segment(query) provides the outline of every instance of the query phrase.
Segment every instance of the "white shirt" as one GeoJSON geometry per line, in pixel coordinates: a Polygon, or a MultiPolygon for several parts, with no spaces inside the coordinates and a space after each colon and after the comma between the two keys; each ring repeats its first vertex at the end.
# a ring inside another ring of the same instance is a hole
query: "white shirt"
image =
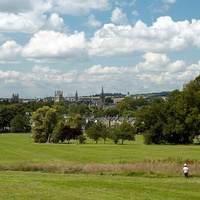
{"type": "Polygon", "coordinates": [[[183,171],[184,173],[188,173],[189,171],[189,169],[186,165],[184,168],[183,166],[183,171]]]}

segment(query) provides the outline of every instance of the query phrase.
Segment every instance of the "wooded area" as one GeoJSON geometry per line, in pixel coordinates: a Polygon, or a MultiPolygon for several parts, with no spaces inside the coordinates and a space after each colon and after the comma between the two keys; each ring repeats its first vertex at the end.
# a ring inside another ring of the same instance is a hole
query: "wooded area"
{"type": "Polygon", "coordinates": [[[96,106],[92,107],[83,104],[81,105],[74,104],[68,105],[62,102],[58,103],[49,102],[11,103],[5,102],[0,105],[0,132],[12,132],[16,133],[23,132],[28,132],[32,131],[34,141],[42,143],[47,142],[52,142],[56,143],[65,141],[66,139],[69,143],[71,139],[77,139],[80,143],[84,143],[86,136],[92,139],[97,143],[100,138],[106,142],[106,139],[112,139],[115,144],[120,140],[124,143],[124,140],[134,140],[134,134],[144,134],[144,142],[147,144],[190,144],[195,141],[199,143],[200,127],[200,75],[196,79],[184,85],[182,91],[176,90],[172,91],[167,98],[154,98],[148,102],[145,98],[125,98],[118,104],[114,107],[109,107],[105,109],[96,106]],[[85,117],[89,116],[103,117],[106,116],[115,117],[113,116],[134,117],[136,118],[134,125],[125,120],[115,126],[108,127],[103,123],[99,121],[94,121],[86,122],[85,117]]]}

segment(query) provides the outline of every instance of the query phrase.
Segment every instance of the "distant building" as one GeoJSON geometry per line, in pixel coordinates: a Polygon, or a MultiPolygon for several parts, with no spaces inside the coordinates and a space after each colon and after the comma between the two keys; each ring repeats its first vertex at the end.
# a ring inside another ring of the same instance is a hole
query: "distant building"
{"type": "Polygon", "coordinates": [[[11,102],[18,103],[19,101],[19,94],[13,94],[11,100],[11,102]]]}
{"type": "Polygon", "coordinates": [[[75,97],[75,101],[77,102],[79,100],[77,91],[76,90],[75,97]]]}
{"type": "Polygon", "coordinates": [[[59,102],[63,101],[63,91],[57,90],[59,91],[55,91],[54,103],[55,102],[59,102]]]}
{"type": "Polygon", "coordinates": [[[105,106],[105,96],[104,91],[102,86],[102,90],[100,96],[100,100],[99,105],[103,107],[105,106]]]}

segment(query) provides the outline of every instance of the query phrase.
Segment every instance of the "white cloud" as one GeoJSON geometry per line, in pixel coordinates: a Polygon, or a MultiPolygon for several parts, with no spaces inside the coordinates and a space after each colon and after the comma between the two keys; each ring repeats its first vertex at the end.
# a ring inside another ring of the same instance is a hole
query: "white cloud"
{"type": "Polygon", "coordinates": [[[181,51],[187,47],[193,45],[200,48],[200,41],[199,37],[200,31],[200,20],[193,20],[191,24],[189,21],[184,21],[174,22],[170,17],[166,16],[158,18],[156,22],[153,23],[153,25],[148,27],[146,24],[139,20],[137,22],[133,27],[129,25],[125,25],[117,26],[113,24],[105,24],[102,28],[95,32],[94,36],[91,40],[90,47],[90,55],[102,56],[106,56],[108,57],[113,56],[132,55],[140,53],[153,52],[157,53],[158,52],[164,53],[169,52],[181,51]]]}
{"type": "Polygon", "coordinates": [[[152,72],[157,72],[161,71],[166,70],[166,66],[168,66],[170,62],[169,58],[164,54],[154,53],[147,53],[143,55],[143,57],[146,61],[142,63],[139,63],[136,67],[136,69],[139,73],[139,71],[152,72]]]}
{"type": "Polygon", "coordinates": [[[131,14],[134,16],[139,16],[139,15],[138,11],[134,10],[133,10],[131,14]]]}
{"type": "Polygon", "coordinates": [[[7,41],[1,46],[0,47],[0,64],[15,63],[19,63],[19,55],[20,57],[22,47],[14,41],[10,40],[12,41],[7,41]]]}
{"type": "Polygon", "coordinates": [[[97,20],[96,20],[94,15],[90,15],[88,18],[88,21],[86,23],[87,26],[93,27],[97,27],[101,26],[101,22],[97,20]]]}
{"type": "Polygon", "coordinates": [[[21,13],[17,14],[11,13],[0,13],[0,31],[3,32],[16,32],[29,33],[33,33],[37,31],[41,28],[44,23],[45,17],[39,13],[37,12],[31,12],[27,13],[21,13]]]}
{"type": "Polygon", "coordinates": [[[170,8],[171,7],[167,4],[165,4],[159,7],[155,7],[151,6],[148,8],[152,11],[150,12],[157,13],[162,13],[162,14],[167,12],[170,8]]]}
{"type": "Polygon", "coordinates": [[[63,18],[60,17],[58,13],[51,13],[49,18],[47,20],[45,27],[48,29],[56,31],[60,31],[61,32],[66,30],[65,24],[63,18]]]}
{"type": "Polygon", "coordinates": [[[48,74],[46,73],[54,74],[58,74],[62,72],[60,70],[52,69],[48,66],[42,66],[36,65],[32,68],[32,72],[35,73],[48,74]]]}
{"type": "Polygon", "coordinates": [[[193,64],[189,66],[188,66],[187,70],[189,71],[193,71],[200,72],[200,60],[197,64],[193,64]]]}
{"type": "Polygon", "coordinates": [[[50,11],[53,6],[51,0],[20,0],[20,2],[17,0],[1,0],[0,5],[0,31],[3,32],[12,32],[29,33],[34,33],[40,30],[46,22],[46,17],[45,12],[50,12],[50,11]]]}
{"type": "Polygon", "coordinates": [[[9,39],[11,38],[7,36],[0,33],[0,42],[3,41],[11,40],[9,39]]]}
{"type": "Polygon", "coordinates": [[[164,3],[172,3],[170,4],[176,3],[176,0],[163,0],[164,3]]]}
{"type": "Polygon", "coordinates": [[[131,0],[125,1],[126,0],[122,1],[115,1],[115,5],[118,6],[122,7],[131,6],[135,6],[136,2],[136,0],[129,1],[131,0]]]}
{"type": "Polygon", "coordinates": [[[112,13],[111,20],[114,24],[126,24],[128,20],[125,13],[123,13],[123,12],[120,8],[116,7],[113,11],[112,13]]]}
{"type": "Polygon", "coordinates": [[[110,92],[114,92],[118,91],[125,93],[128,91],[132,93],[140,93],[140,91],[148,92],[163,91],[165,90],[170,91],[174,89],[182,89],[185,80],[189,80],[195,78],[194,74],[199,73],[199,66],[200,65],[193,67],[197,70],[190,74],[191,67],[187,67],[184,61],[180,60],[177,60],[173,62],[164,54],[148,53],[142,56],[146,61],[138,63],[136,66],[130,67],[123,67],[107,66],[95,65],[85,70],[84,74],[79,77],[79,79],[82,83],[83,87],[85,85],[91,85],[96,87],[96,90],[106,83],[106,89],[110,92]]]}
{"type": "Polygon", "coordinates": [[[81,72],[76,70],[57,70],[46,65],[44,66],[37,65],[32,68],[32,72],[24,73],[16,71],[0,71],[0,88],[11,88],[15,86],[27,94],[31,93],[44,96],[48,90],[48,95],[53,96],[55,90],[62,89],[66,96],[70,93],[75,93],[76,89],[83,95],[91,95],[100,92],[102,86],[104,86],[104,92],[119,92],[126,93],[129,91],[130,93],[153,92],[163,91],[165,90],[170,91],[174,89],[182,89],[184,83],[195,78],[199,74],[200,66],[200,61],[196,64],[188,65],[182,60],[171,61],[165,54],[148,53],[143,55],[144,61],[134,66],[124,66],[120,67],[114,66],[110,66],[94,65],[81,72]]]}
{"type": "Polygon", "coordinates": [[[72,0],[74,1],[68,0],[64,0],[66,1],[60,0],[53,0],[54,4],[54,6],[53,10],[57,12],[65,14],[78,16],[83,15],[90,13],[91,10],[97,10],[101,11],[110,9],[111,4],[110,6],[109,0],[83,0],[85,1],[79,0],[72,0]]]}
{"type": "Polygon", "coordinates": [[[86,44],[85,37],[83,32],[77,33],[79,32],[76,32],[72,35],[68,35],[66,34],[53,31],[39,31],[38,33],[34,34],[34,35],[30,40],[28,44],[24,47],[23,52],[23,56],[30,60],[32,60],[36,62],[55,62],[59,60],[61,62],[76,61],[85,59],[87,56],[85,52],[85,48],[86,44]]]}

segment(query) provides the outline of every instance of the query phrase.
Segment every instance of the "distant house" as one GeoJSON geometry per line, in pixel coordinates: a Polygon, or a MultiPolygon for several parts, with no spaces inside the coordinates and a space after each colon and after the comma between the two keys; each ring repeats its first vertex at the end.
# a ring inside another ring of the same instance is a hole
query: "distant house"
{"type": "Polygon", "coordinates": [[[114,117],[96,117],[92,116],[94,117],[86,117],[85,119],[87,124],[90,120],[91,121],[95,122],[100,121],[106,125],[107,127],[114,126],[120,124],[124,121],[126,121],[132,124],[134,124],[136,119],[135,117],[118,117],[120,116],[114,117]]]}

